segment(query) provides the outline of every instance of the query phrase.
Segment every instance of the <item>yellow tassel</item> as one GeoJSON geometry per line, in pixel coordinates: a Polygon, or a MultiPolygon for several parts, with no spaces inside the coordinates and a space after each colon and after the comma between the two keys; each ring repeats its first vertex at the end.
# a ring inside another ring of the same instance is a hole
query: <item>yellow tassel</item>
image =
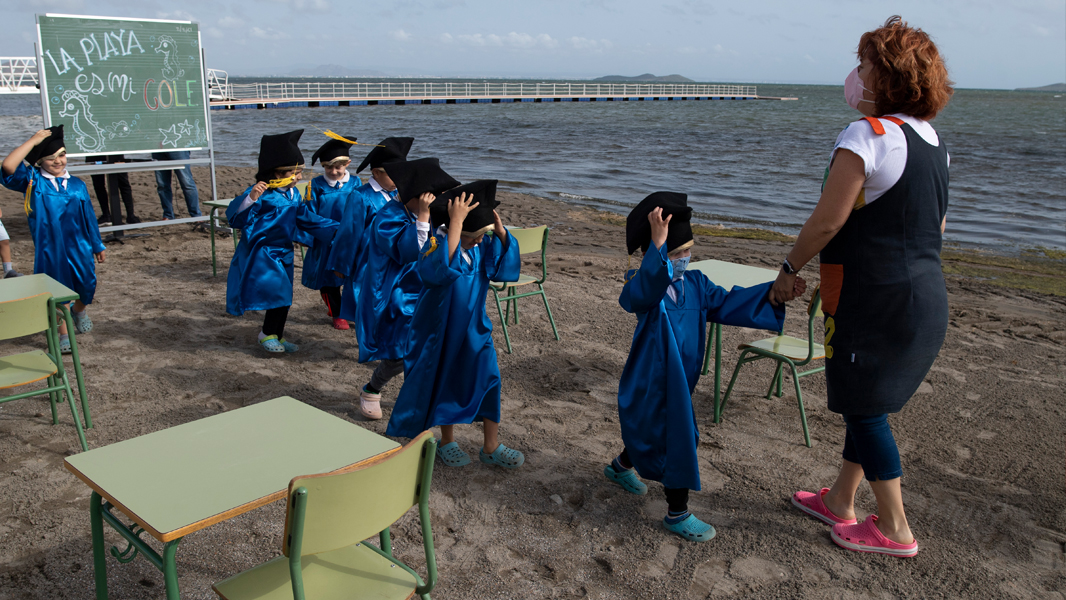
{"type": "Polygon", "coordinates": [[[330,130],[326,130],[324,131],[316,127],[314,127],[326,136],[332,139],[342,141],[349,144],[356,145],[362,145],[378,147],[383,147],[385,146],[379,145],[363,144],[353,140],[350,140],[330,130]]]}
{"type": "Polygon", "coordinates": [[[632,254],[627,255],[627,268],[626,270],[627,276],[624,280],[625,283],[628,283],[634,276],[635,278],[636,271],[633,272],[632,276],[628,276],[631,265],[632,254]]]}
{"type": "Polygon", "coordinates": [[[423,253],[423,258],[427,257],[433,252],[437,250],[438,246],[437,242],[435,237],[430,237],[429,241],[430,243],[430,249],[423,253]]]}
{"type": "Polygon", "coordinates": [[[280,179],[273,179],[268,182],[268,188],[278,188],[287,186],[291,184],[296,180],[295,175],[289,177],[280,179]]]}
{"type": "Polygon", "coordinates": [[[312,191],[310,183],[309,182],[305,189],[305,195],[304,200],[307,201],[311,201],[312,197],[312,191]]]}
{"type": "Polygon", "coordinates": [[[33,186],[32,180],[28,183],[26,192],[25,194],[24,205],[25,214],[29,215],[32,211],[31,204],[31,198],[33,186]]]}

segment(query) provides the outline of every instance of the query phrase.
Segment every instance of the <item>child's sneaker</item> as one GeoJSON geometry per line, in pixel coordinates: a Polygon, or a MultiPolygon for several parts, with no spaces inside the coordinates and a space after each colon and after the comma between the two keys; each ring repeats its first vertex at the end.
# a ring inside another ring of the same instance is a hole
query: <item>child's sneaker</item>
{"type": "Polygon", "coordinates": [[[638,495],[646,495],[648,487],[638,478],[633,469],[627,469],[621,472],[616,471],[613,466],[609,464],[604,468],[604,474],[608,479],[622,487],[627,492],[638,495]]]}
{"type": "Polygon", "coordinates": [[[664,518],[663,525],[667,530],[674,533],[687,540],[697,542],[705,542],[711,540],[716,534],[714,527],[689,514],[686,518],[676,523],[670,523],[668,518],[664,518]]]}
{"type": "Polygon", "coordinates": [[[378,420],[382,418],[382,412],[380,406],[381,393],[370,393],[364,387],[360,393],[360,413],[366,418],[372,420],[378,420]]]}
{"type": "Polygon", "coordinates": [[[13,268],[5,272],[3,278],[10,278],[20,277],[24,275],[13,268]]]}
{"type": "Polygon", "coordinates": [[[275,335],[270,335],[259,341],[262,347],[267,351],[273,353],[284,353],[286,350],[275,335]]]}
{"type": "Polygon", "coordinates": [[[78,333],[89,333],[93,328],[93,324],[86,312],[79,313],[71,311],[71,315],[76,329],[78,333]]]}
{"type": "Polygon", "coordinates": [[[281,346],[283,347],[283,351],[287,353],[293,353],[299,351],[299,346],[293,343],[289,342],[283,338],[278,340],[281,346]]]}

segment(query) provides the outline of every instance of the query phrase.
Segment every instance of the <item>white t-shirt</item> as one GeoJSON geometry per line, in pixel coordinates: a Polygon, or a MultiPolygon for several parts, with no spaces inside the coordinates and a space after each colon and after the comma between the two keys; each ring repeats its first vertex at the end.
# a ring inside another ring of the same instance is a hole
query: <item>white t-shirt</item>
{"type": "MultiPolygon", "coordinates": [[[[863,160],[866,179],[860,198],[864,200],[860,205],[871,203],[882,196],[898,182],[903,173],[908,155],[906,138],[900,126],[885,118],[879,118],[886,133],[880,135],[875,133],[871,125],[864,119],[853,122],[839,134],[831,155],[831,162],[838,148],[843,148],[855,153],[863,160]]],[[[908,124],[923,140],[934,146],[939,146],[939,139],[937,133],[927,121],[901,114],[891,115],[908,124]]]]}

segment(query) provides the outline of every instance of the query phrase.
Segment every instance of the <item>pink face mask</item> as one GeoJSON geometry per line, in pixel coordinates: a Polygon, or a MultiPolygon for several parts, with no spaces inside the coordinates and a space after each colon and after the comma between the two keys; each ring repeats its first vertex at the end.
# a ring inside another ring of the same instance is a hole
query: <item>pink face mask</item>
{"type": "Polygon", "coordinates": [[[859,102],[872,102],[874,101],[863,98],[863,91],[874,93],[865,87],[858,74],[858,67],[855,67],[847,76],[844,84],[845,98],[849,106],[856,110],[859,110],[859,102]]]}

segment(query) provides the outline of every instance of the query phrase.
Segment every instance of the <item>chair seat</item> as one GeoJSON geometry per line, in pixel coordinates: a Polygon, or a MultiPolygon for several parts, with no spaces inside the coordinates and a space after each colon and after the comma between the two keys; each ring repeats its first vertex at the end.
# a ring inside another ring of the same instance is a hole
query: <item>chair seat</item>
{"type": "Polygon", "coordinates": [[[490,284],[498,290],[502,290],[511,287],[515,287],[538,282],[536,278],[526,275],[520,275],[518,281],[514,282],[490,282],[490,284]]]}
{"type": "MultiPolygon", "coordinates": [[[[739,349],[754,348],[781,355],[793,360],[802,360],[807,358],[808,352],[808,340],[801,339],[789,336],[777,336],[739,345],[739,349]]],[[[813,355],[811,360],[825,358],[824,346],[816,343],[813,346],[813,355]]]]}
{"type": "Polygon", "coordinates": [[[38,350],[20,354],[0,357],[0,389],[20,386],[43,380],[57,373],[56,366],[45,352],[38,350]]]}
{"type": "MultiPolygon", "coordinates": [[[[355,598],[393,599],[404,600],[411,597],[418,584],[414,576],[381,556],[362,543],[336,550],[302,558],[302,569],[305,597],[314,600],[349,600],[355,598]]],[[[215,592],[225,600],[293,600],[288,557],[281,556],[214,585],[215,592]]]]}

